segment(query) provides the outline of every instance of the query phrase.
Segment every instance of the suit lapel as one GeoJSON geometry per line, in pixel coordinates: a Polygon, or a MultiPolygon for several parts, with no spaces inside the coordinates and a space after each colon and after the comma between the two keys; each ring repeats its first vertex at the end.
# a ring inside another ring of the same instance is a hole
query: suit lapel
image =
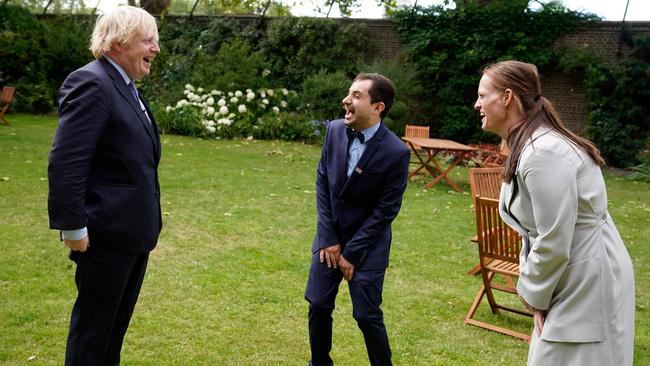
{"type": "Polygon", "coordinates": [[[142,124],[157,150],[159,149],[153,126],[153,119],[151,124],[142,111],[139,104],[135,99],[121,75],[119,73],[108,60],[102,58],[100,61],[104,68],[113,80],[113,85],[122,97],[131,107],[139,119],[141,124],[142,124]]]}
{"type": "MultiPolygon", "coordinates": [[[[359,160],[356,166],[353,170],[350,176],[345,183],[341,191],[340,195],[342,195],[349,186],[355,181],[358,176],[363,174],[363,172],[370,160],[377,150],[386,131],[386,128],[382,123],[379,128],[373,137],[368,143],[368,145],[359,160]]],[[[345,157],[344,168],[345,169],[344,176],[347,176],[347,151],[345,157]]]]}

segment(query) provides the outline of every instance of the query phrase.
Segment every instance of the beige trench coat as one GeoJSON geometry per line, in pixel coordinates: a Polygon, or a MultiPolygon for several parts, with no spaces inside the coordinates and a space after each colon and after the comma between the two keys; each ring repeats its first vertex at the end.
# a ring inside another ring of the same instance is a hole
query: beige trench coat
{"type": "Polygon", "coordinates": [[[500,213],[504,220],[524,237],[520,259],[520,276],[517,286],[518,293],[526,302],[535,308],[548,311],[541,336],[534,329],[528,357],[528,365],[569,365],[573,366],[586,365],[633,365],[635,292],[632,264],[624,244],[608,212],[606,189],[600,168],[581,150],[557,133],[541,127],[533,135],[530,143],[523,149],[518,166],[516,178],[509,184],[503,184],[500,197],[500,213]]]}

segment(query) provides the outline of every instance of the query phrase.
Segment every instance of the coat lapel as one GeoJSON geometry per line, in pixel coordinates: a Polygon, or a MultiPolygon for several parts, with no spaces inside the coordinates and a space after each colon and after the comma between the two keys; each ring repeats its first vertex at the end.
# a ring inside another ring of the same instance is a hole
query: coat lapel
{"type": "MultiPolygon", "coordinates": [[[[382,123],[377,131],[373,137],[368,143],[368,145],[359,160],[356,166],[353,170],[350,176],[345,183],[341,191],[340,195],[344,194],[345,190],[355,181],[358,176],[362,175],[368,163],[377,150],[386,131],[386,127],[382,123]]],[[[346,152],[346,158],[344,164],[344,176],[347,176],[347,150],[346,152]]]]}
{"type": "Polygon", "coordinates": [[[142,111],[139,104],[135,99],[133,95],[124,81],[124,80],[117,70],[112,66],[108,60],[102,58],[100,61],[104,68],[113,80],[113,85],[121,96],[131,107],[139,119],[141,124],[142,124],[157,150],[160,149],[156,140],[153,124],[148,121],[147,118],[142,111]]]}

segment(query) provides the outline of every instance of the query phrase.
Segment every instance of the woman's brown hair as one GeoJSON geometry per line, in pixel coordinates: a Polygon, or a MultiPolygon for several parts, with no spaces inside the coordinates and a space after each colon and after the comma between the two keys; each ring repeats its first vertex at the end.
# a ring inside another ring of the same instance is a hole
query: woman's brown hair
{"type": "Polygon", "coordinates": [[[518,162],[522,152],[535,130],[541,126],[546,126],[557,132],[585,151],[597,165],[603,166],[605,162],[596,146],[588,140],[575,134],[565,127],[558,113],[548,99],[541,95],[541,84],[536,66],[532,64],[512,60],[491,64],[484,68],[483,73],[493,78],[496,89],[501,90],[511,89],[515,97],[514,100],[524,114],[524,119],[509,131],[507,142],[510,149],[510,154],[506,160],[503,179],[508,184],[515,176],[518,162]]]}

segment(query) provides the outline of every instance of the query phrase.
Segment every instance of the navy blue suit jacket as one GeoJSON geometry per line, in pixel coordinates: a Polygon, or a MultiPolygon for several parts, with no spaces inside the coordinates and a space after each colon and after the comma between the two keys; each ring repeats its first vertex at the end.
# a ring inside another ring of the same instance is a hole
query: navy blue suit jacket
{"type": "Polygon", "coordinates": [[[317,232],[312,244],[312,252],[315,253],[321,249],[336,244],[342,244],[342,255],[359,269],[376,269],[388,267],[391,238],[391,223],[398,213],[400,208],[403,194],[406,188],[410,155],[403,142],[382,124],[367,146],[357,165],[348,179],[347,174],[348,142],[344,120],[337,120],[329,123],[318,168],[316,185],[318,218],[317,223],[317,232]]]}
{"type": "Polygon", "coordinates": [[[151,119],[150,123],[119,73],[104,57],[90,63],[70,74],[61,86],[58,96],[59,124],[54,139],[48,166],[49,187],[48,208],[51,229],[72,230],[87,227],[91,246],[126,252],[147,252],[155,247],[162,224],[160,207],[158,174],[157,170],[161,154],[159,131],[152,114],[145,102],[148,114],[151,119]]]}

